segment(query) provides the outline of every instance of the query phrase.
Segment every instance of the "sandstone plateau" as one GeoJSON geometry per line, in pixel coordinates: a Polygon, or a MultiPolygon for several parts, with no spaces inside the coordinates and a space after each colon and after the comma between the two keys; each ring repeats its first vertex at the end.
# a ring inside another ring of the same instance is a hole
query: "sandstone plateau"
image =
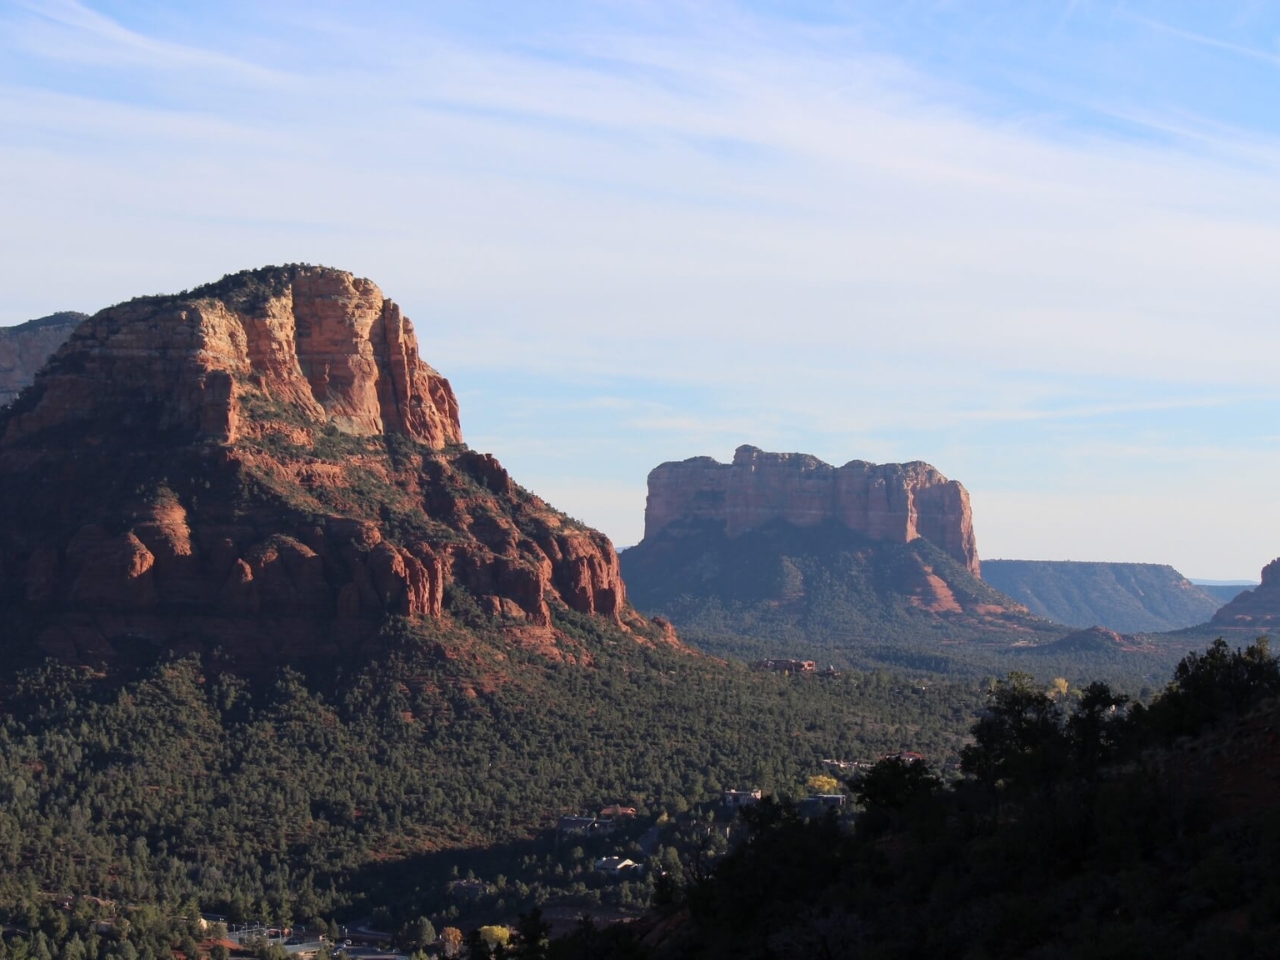
{"type": "Polygon", "coordinates": [[[37,372],[54,352],[65,342],[79,323],[89,318],[85,314],[74,312],[61,312],[11,327],[0,328],[0,406],[10,403],[21,391],[32,383],[37,372]]]}
{"type": "Polygon", "coordinates": [[[332,269],[293,265],[241,273],[177,296],[140,298],[102,311],[80,324],[17,402],[0,412],[0,606],[10,630],[3,641],[12,652],[49,653],[81,662],[108,661],[133,648],[213,651],[250,664],[366,651],[391,614],[429,622],[477,616],[512,639],[557,654],[566,639],[556,628],[557,609],[602,617],[636,637],[672,638],[629,608],[613,545],[516,485],[497,461],[463,446],[457,403],[448,381],[420,359],[414,326],[372,282],[332,269]]]}
{"type": "Polygon", "coordinates": [[[1280,626],[1280,557],[1262,568],[1260,585],[1253,589],[1243,591],[1215,614],[1210,622],[1212,626],[1255,629],[1266,631],[1280,626]]]}
{"type": "Polygon", "coordinates": [[[908,543],[922,536],[965,566],[975,577],[981,574],[967,490],[925,462],[875,465],[858,459],[837,468],[807,454],[766,452],[746,444],[738,448],[730,465],[706,456],[662,464],[649,473],[645,525],[646,541],[665,530],[675,532],[683,525],[707,522],[722,525],[729,538],[780,519],[799,527],[813,527],[832,520],[872,539],[908,543]]]}

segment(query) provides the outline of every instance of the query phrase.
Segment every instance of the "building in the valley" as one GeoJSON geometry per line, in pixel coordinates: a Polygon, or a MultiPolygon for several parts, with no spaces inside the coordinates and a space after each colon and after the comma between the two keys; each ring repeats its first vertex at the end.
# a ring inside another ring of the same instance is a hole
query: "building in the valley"
{"type": "Polygon", "coordinates": [[[600,812],[600,817],[617,819],[626,818],[633,818],[637,816],[637,809],[634,807],[626,807],[618,804],[614,804],[603,808],[600,812]]]}
{"type": "Polygon", "coordinates": [[[596,871],[612,875],[618,875],[639,868],[640,865],[629,859],[616,856],[612,856],[595,860],[594,867],[596,871]]]}
{"type": "Polygon", "coordinates": [[[737,809],[758,803],[762,798],[762,790],[756,789],[754,790],[724,790],[723,795],[723,802],[726,808],[737,809]]]}
{"type": "Polygon", "coordinates": [[[753,665],[755,669],[792,674],[817,672],[817,666],[815,661],[807,660],[783,659],[764,659],[755,662],[753,665]]]}

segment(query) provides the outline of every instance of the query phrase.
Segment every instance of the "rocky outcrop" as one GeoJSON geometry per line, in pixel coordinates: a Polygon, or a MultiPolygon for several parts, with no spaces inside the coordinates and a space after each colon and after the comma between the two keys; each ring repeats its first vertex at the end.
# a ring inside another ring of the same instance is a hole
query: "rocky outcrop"
{"type": "Polygon", "coordinates": [[[647,541],[661,532],[678,533],[681,528],[702,522],[720,524],[731,538],[780,518],[799,527],[813,527],[833,520],[872,539],[908,543],[921,536],[951,555],[977,577],[980,569],[968,495],[963,486],[924,462],[879,465],[855,460],[837,468],[806,454],[768,453],[751,446],[738,447],[731,465],[706,457],[662,464],[649,473],[644,537],[647,541]]]}
{"type": "Polygon", "coordinates": [[[1093,626],[1070,633],[1055,641],[1025,648],[1025,652],[1032,655],[1075,656],[1102,656],[1133,653],[1151,653],[1157,650],[1156,646],[1133,635],[1119,633],[1101,626],[1093,626]]]}
{"type": "Polygon", "coordinates": [[[36,378],[34,398],[7,424],[5,440],[13,441],[80,420],[126,416],[154,406],[156,428],[230,441],[236,438],[244,394],[256,394],[317,423],[328,423],[352,435],[400,434],[437,448],[462,442],[456,399],[447,381],[420,359],[413,327],[398,307],[371,282],[338,270],[289,266],[240,275],[177,297],[144,297],[100,312],[79,326],[36,378]]]}
{"type": "Polygon", "coordinates": [[[1280,627],[1280,557],[1262,568],[1260,585],[1251,590],[1245,590],[1224,606],[1212,617],[1211,624],[1215,626],[1255,629],[1280,627]]]}
{"type": "Polygon", "coordinates": [[[36,374],[49,358],[68,338],[79,323],[89,318],[85,314],[69,311],[57,313],[8,328],[0,328],[0,406],[8,404],[25,388],[33,382],[36,374]]]}
{"type": "Polygon", "coordinates": [[[80,326],[18,403],[0,412],[0,616],[19,627],[0,643],[20,635],[42,652],[84,662],[108,660],[125,648],[219,651],[248,665],[360,652],[374,641],[388,615],[459,623],[476,616],[540,649],[555,649],[557,608],[606,618],[644,640],[666,637],[628,607],[617,555],[606,537],[576,523],[519,487],[494,458],[462,448],[457,405],[448,383],[421,360],[411,324],[373,284],[336,270],[290,266],[241,274],[181,296],[146,298],[104,310],[80,326]]]}

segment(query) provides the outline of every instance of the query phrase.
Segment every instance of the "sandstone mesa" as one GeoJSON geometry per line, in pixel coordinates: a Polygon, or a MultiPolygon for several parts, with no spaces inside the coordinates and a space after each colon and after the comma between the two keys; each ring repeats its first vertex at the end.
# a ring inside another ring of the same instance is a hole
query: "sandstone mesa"
{"type": "Polygon", "coordinates": [[[931,465],[921,462],[879,465],[855,460],[837,468],[807,454],[769,453],[745,444],[738,448],[730,465],[706,456],[661,464],[649,473],[645,525],[646,541],[665,530],[676,530],[678,522],[709,522],[722,524],[730,538],[779,518],[800,527],[810,527],[834,520],[872,539],[908,543],[922,536],[964,565],[975,576],[981,575],[968,493],[959,482],[949,480],[931,465]]]}

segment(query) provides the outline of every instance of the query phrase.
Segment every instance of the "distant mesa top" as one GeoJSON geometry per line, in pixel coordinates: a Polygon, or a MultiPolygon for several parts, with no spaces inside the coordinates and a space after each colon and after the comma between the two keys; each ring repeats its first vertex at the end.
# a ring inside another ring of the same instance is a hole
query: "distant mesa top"
{"type": "Polygon", "coordinates": [[[162,428],[188,429],[224,441],[234,441],[241,412],[239,398],[248,390],[289,406],[315,422],[327,422],[352,435],[403,434],[438,449],[461,441],[457,402],[448,382],[419,358],[413,325],[372,282],[335,269],[297,265],[251,271],[175,296],[138,298],[100,312],[80,325],[37,376],[29,404],[8,423],[6,443],[83,416],[107,415],[113,396],[135,404],[139,395],[164,403],[162,428]]]}
{"type": "Polygon", "coordinates": [[[959,482],[949,480],[931,465],[918,461],[902,464],[875,464],[855,459],[838,468],[807,454],[766,452],[749,445],[739,446],[730,465],[706,456],[661,464],[649,473],[645,525],[646,541],[663,532],[676,536],[690,522],[721,522],[731,538],[780,518],[800,527],[812,527],[835,519],[855,531],[875,539],[908,543],[922,536],[961,563],[976,576],[980,570],[968,493],[959,482]]]}

